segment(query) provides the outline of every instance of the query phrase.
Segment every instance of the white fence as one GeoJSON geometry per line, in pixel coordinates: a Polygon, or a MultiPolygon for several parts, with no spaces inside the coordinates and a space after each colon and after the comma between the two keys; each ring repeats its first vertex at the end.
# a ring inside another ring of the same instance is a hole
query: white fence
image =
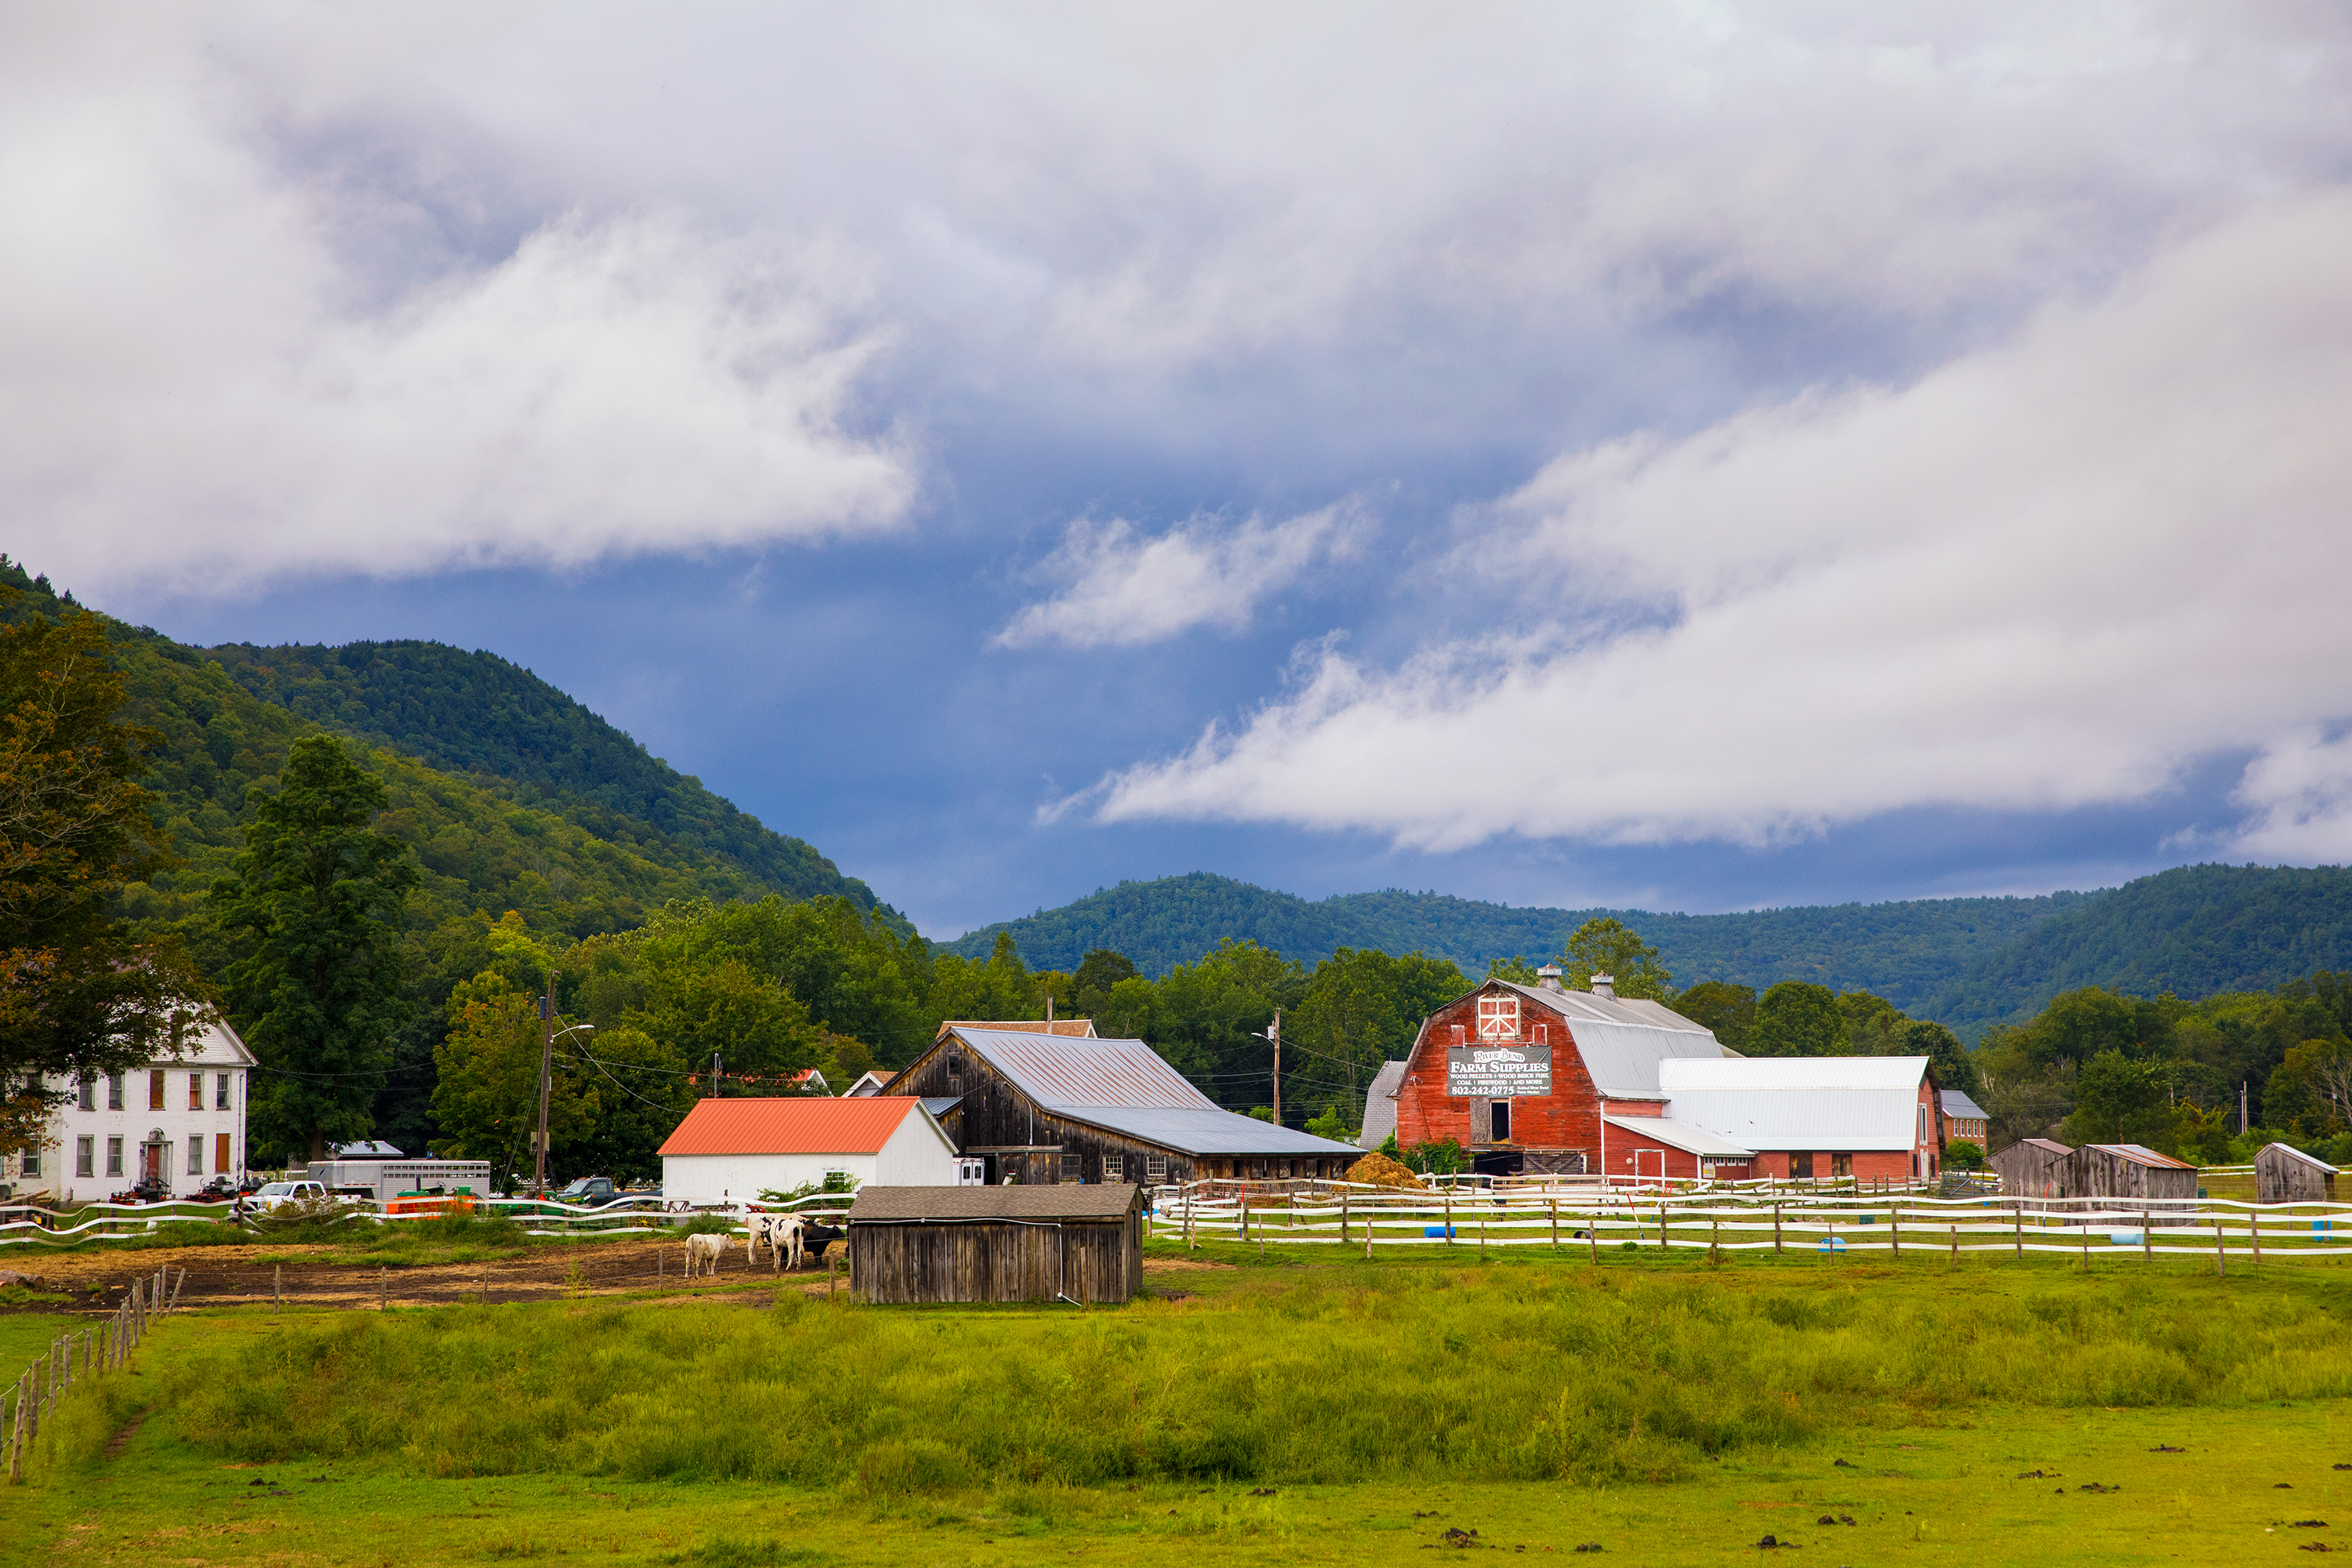
{"type": "MultiPolygon", "coordinates": [[[[568,1205],[553,1199],[509,1198],[436,1199],[431,1202],[469,1205],[472,1213],[509,1215],[532,1236],[617,1236],[682,1225],[705,1215],[719,1214],[733,1220],[737,1230],[747,1230],[750,1212],[795,1212],[813,1219],[836,1221],[845,1215],[851,1194],[818,1193],[790,1201],[708,1208],[667,1207],[659,1197],[629,1197],[595,1206],[568,1205]]],[[[0,1247],[133,1239],[155,1236],[165,1226],[198,1225],[244,1228],[260,1241],[269,1240],[268,1219],[248,1205],[241,1223],[231,1204],[181,1201],[158,1204],[93,1203],[65,1211],[30,1204],[0,1205],[0,1247]]],[[[431,1208],[393,1213],[365,1203],[341,1204],[327,1219],[344,1225],[399,1226],[440,1217],[431,1208]]]]}
{"type": "Polygon", "coordinates": [[[1974,1194],[1947,1198],[1918,1191],[1822,1194],[1725,1187],[1682,1192],[1603,1190],[1597,1183],[1450,1187],[1421,1192],[1323,1182],[1251,1185],[1223,1181],[1155,1190],[1150,1233],[1159,1239],[1360,1247],[1368,1257],[1382,1247],[1543,1247],[1601,1258],[1603,1248],[1624,1248],[1943,1255],[2197,1256],[2305,1262],[2352,1257],[2352,1204],[2265,1205],[2222,1199],[2024,1199],[1974,1194]]]}

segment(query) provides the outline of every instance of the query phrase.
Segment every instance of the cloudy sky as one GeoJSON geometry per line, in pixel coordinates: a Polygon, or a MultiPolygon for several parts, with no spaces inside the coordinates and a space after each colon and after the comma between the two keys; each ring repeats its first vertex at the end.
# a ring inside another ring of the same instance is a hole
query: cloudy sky
{"type": "Polygon", "coordinates": [[[2334,5],[611,6],[0,6],[0,543],[97,605],[199,643],[432,637],[525,663],[778,828],[807,837],[939,936],[1139,877],[1208,868],[1310,895],[1398,885],[1522,902],[1692,909],[2095,886],[2193,859],[2343,862],[2352,841],[2352,15],[2334,5]]]}

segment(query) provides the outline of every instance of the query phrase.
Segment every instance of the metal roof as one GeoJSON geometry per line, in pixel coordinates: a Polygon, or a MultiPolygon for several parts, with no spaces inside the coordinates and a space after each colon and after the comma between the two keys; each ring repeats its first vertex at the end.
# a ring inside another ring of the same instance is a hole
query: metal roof
{"type": "Polygon", "coordinates": [[[1939,1089],[1939,1106],[1947,1118],[1989,1121],[1988,1113],[1964,1092],[1957,1089],[1939,1089]]]}
{"type": "Polygon", "coordinates": [[[2035,1138],[2027,1138],[2017,1141],[2016,1146],[2028,1146],[2050,1155],[2060,1157],[2071,1155],[2073,1148],[2049,1140],[2035,1138]]]}
{"type": "Polygon", "coordinates": [[[1649,999],[1603,997],[1584,992],[1549,989],[1497,980],[1488,984],[1502,985],[1559,1015],[1568,1023],[1571,1039],[1597,1089],[1604,1096],[1618,1099],[1660,1099],[1660,1063],[1670,1058],[1721,1058],[1724,1050],[1710,1031],[1649,999]]]}
{"type": "Polygon", "coordinates": [[[1612,1114],[1602,1117],[1606,1123],[1642,1137],[1704,1157],[1748,1159],[1756,1152],[1705,1130],[1671,1119],[1619,1116],[1612,1114]]]}
{"type": "Polygon", "coordinates": [[[1929,1058],[1923,1057],[1858,1058],[1668,1059],[1659,1065],[1671,1116],[1759,1151],[1857,1151],[1910,1149],[1917,1144],[1917,1090],[1929,1058]]]}
{"type": "Polygon", "coordinates": [[[1360,1148],[1214,1107],[1191,1108],[1051,1105],[1045,1108],[1054,1114],[1193,1155],[1286,1156],[1293,1155],[1341,1155],[1353,1159],[1363,1152],[1360,1148]]]}
{"type": "Polygon", "coordinates": [[[333,1159],[343,1162],[395,1161],[406,1158],[398,1148],[386,1142],[369,1140],[335,1145],[331,1155],[333,1159]]]}
{"type": "Polygon", "coordinates": [[[1376,1149],[1396,1131],[1398,1112],[1395,1098],[1409,1063],[1402,1061],[1389,1061],[1384,1063],[1368,1090],[1360,1133],[1357,1142],[1363,1149],[1376,1149]]]}
{"type": "Polygon", "coordinates": [[[2193,1164],[2157,1152],[2141,1145],[2126,1143],[2085,1145],[2085,1149],[2095,1151],[2152,1168],[2194,1170],[2198,1168],[2193,1164]]]}
{"type": "Polygon", "coordinates": [[[1034,1035],[959,1023],[951,1032],[971,1051],[1012,1081],[1013,1087],[1045,1107],[1115,1105],[1215,1110],[1218,1105],[1141,1040],[1109,1040],[1058,1035],[1034,1035]]]}
{"type": "Polygon", "coordinates": [[[962,1096],[933,1096],[921,1098],[923,1108],[935,1118],[942,1117],[961,1103],[962,1096]]]}
{"type": "Polygon", "coordinates": [[[1046,1222],[1062,1219],[1117,1219],[1133,1211],[1139,1204],[1139,1187],[1125,1184],[1002,1185],[998,1186],[866,1186],[859,1191],[847,1215],[848,1224],[1003,1219],[1046,1222]]]}
{"type": "Polygon", "coordinates": [[[1096,1037],[1092,1018],[1064,1018],[1050,1020],[945,1020],[941,1024],[934,1041],[954,1030],[973,1029],[1069,1037],[1096,1037]]]}
{"type": "Polygon", "coordinates": [[[849,1099],[795,1096],[698,1100],[659,1150],[661,1156],[878,1152],[908,1115],[924,1115],[919,1101],[910,1097],[870,1097],[849,1099]]]}
{"type": "Polygon", "coordinates": [[[2340,1173],[2338,1168],[2304,1152],[2281,1142],[2274,1142],[2264,1146],[2257,1154],[2258,1160],[2266,1155],[2274,1155],[2293,1160],[2309,1166],[2321,1173],[2331,1175],[2340,1173]]]}

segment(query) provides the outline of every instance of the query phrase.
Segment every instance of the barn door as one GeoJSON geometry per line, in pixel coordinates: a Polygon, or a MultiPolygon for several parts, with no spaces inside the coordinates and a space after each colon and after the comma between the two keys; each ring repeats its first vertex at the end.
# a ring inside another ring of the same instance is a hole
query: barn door
{"type": "Polygon", "coordinates": [[[1634,1153],[1634,1173],[1637,1184],[1647,1180],[1663,1185],[1665,1179],[1665,1152],[1662,1149],[1635,1149],[1634,1153]]]}

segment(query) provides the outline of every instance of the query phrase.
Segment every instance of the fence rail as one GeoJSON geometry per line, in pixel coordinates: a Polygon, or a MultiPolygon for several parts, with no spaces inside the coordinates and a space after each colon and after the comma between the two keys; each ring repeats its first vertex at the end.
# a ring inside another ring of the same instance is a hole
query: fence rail
{"type": "Polygon", "coordinates": [[[1156,1189],[1150,1215],[1153,1236],[1199,1241],[1360,1247],[1369,1258],[1377,1247],[1402,1246],[1581,1248],[1597,1259],[1601,1247],[1787,1252],[2114,1256],[2117,1253],[2315,1262],[2352,1257],[2352,1203],[2263,1205],[2226,1199],[1945,1197],[1914,1190],[1882,1195],[1748,1192],[1736,1186],[1686,1193],[1610,1191],[1559,1184],[1413,1191],[1333,1183],[1286,1184],[1256,1190],[1226,1181],[1156,1189]]]}
{"type": "MultiPolygon", "coordinates": [[[[749,1231],[749,1215],[759,1213],[795,1213],[813,1218],[836,1218],[846,1213],[848,1194],[819,1192],[791,1200],[705,1207],[667,1206],[656,1197],[625,1197],[603,1205],[573,1205],[551,1198],[467,1198],[446,1200],[445,1207],[462,1204],[472,1212],[507,1215],[524,1226],[527,1234],[540,1237],[619,1235],[680,1225],[711,1214],[732,1218],[737,1231],[749,1231]]],[[[214,1203],[121,1204],[100,1201],[63,1211],[35,1204],[0,1205],[0,1245],[68,1245],[84,1241],[128,1240],[155,1236],[163,1226],[207,1225],[242,1228],[268,1240],[270,1217],[248,1207],[241,1216],[229,1205],[214,1203]]],[[[340,1224],[396,1226],[437,1218],[440,1211],[391,1212],[362,1203],[348,1203],[324,1217],[340,1224]]]]}

